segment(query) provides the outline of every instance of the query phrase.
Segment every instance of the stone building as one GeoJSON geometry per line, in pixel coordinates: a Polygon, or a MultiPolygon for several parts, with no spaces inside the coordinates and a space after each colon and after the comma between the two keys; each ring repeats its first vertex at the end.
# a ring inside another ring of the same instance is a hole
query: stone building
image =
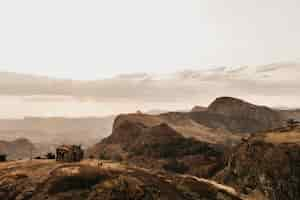
{"type": "Polygon", "coordinates": [[[84,151],[82,150],[80,145],[61,145],[63,146],[59,146],[56,150],[56,159],[57,161],[72,162],[78,162],[82,160],[84,155],[84,151]]]}

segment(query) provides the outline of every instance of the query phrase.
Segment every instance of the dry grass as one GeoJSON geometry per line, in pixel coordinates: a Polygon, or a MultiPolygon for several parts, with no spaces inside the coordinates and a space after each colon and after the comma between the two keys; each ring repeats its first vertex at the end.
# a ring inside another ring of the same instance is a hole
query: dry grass
{"type": "Polygon", "coordinates": [[[108,175],[103,171],[101,171],[97,168],[89,166],[81,166],[76,172],[76,173],[65,175],[67,176],[60,176],[56,177],[51,186],[49,189],[49,194],[53,194],[61,192],[66,192],[71,190],[82,189],[88,189],[95,185],[106,178],[108,175]]]}
{"type": "Polygon", "coordinates": [[[300,145],[300,131],[293,131],[291,132],[274,132],[266,134],[265,138],[263,139],[267,142],[275,144],[289,143],[298,144],[300,145]]]}

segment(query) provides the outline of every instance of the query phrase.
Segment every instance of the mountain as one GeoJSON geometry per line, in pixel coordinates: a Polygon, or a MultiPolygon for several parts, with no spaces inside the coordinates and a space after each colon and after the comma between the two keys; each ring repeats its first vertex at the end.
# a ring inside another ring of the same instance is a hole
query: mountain
{"type": "Polygon", "coordinates": [[[8,159],[18,159],[29,158],[35,154],[36,152],[36,147],[27,139],[22,138],[12,141],[0,141],[0,154],[6,154],[8,157],[8,159]]]}
{"type": "Polygon", "coordinates": [[[206,170],[189,168],[185,170],[195,174],[200,174],[207,177],[223,164],[223,145],[213,144],[190,138],[186,138],[165,122],[160,123],[159,118],[154,116],[138,114],[134,114],[130,115],[117,117],[115,121],[112,134],[88,150],[87,155],[103,159],[124,160],[131,161],[139,166],[161,169],[169,162],[176,159],[183,163],[192,162],[197,162],[197,164],[201,164],[206,170]]]}
{"type": "Polygon", "coordinates": [[[265,106],[258,106],[244,101],[239,99],[228,97],[222,97],[216,99],[208,108],[208,112],[223,115],[232,118],[246,119],[253,124],[248,124],[248,130],[252,130],[249,132],[256,132],[264,130],[272,129],[277,128],[282,126],[284,121],[284,117],[277,111],[272,109],[265,106]]]}
{"type": "Polygon", "coordinates": [[[139,113],[118,115],[114,122],[112,134],[88,150],[87,155],[98,158],[118,160],[126,160],[134,163],[139,166],[162,169],[164,166],[168,166],[168,162],[174,162],[174,159],[184,166],[189,166],[184,172],[203,177],[211,177],[216,171],[224,166],[224,160],[227,155],[228,149],[235,145],[239,144],[242,138],[257,132],[262,132],[278,128],[282,126],[284,121],[280,113],[267,107],[259,106],[238,99],[227,97],[222,97],[216,99],[208,108],[203,111],[197,112],[172,112],[153,115],[139,113]]]}
{"type": "Polygon", "coordinates": [[[114,118],[114,116],[109,116],[105,117],[98,117],[76,118],[52,117],[47,118],[37,117],[26,117],[23,119],[0,119],[0,138],[7,140],[12,140],[16,138],[24,137],[28,139],[34,143],[40,146],[47,151],[53,150],[53,145],[64,144],[62,143],[71,144],[81,144],[86,147],[89,146],[94,145],[96,140],[100,137],[104,138],[104,137],[108,136],[111,131],[112,126],[114,118]]]}

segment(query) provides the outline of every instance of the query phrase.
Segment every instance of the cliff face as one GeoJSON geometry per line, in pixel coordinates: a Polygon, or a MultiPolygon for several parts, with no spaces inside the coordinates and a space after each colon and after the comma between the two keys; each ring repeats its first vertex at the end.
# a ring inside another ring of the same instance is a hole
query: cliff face
{"type": "Polygon", "coordinates": [[[245,141],[232,152],[234,152],[229,160],[228,165],[223,171],[216,176],[216,179],[224,183],[234,187],[244,194],[255,197],[255,199],[264,199],[279,200],[284,199],[289,200],[300,199],[300,130],[295,129],[295,130],[284,132],[272,132],[253,136],[247,141],[245,141]]]}
{"type": "Polygon", "coordinates": [[[161,168],[169,162],[174,164],[185,165],[191,168],[185,170],[194,175],[208,177],[212,175],[224,165],[224,158],[228,151],[231,147],[240,143],[242,137],[247,136],[252,133],[261,132],[279,127],[283,124],[283,118],[280,113],[269,108],[255,105],[245,102],[241,100],[227,97],[217,98],[205,111],[179,112],[172,112],[153,115],[138,113],[133,114],[119,115],[114,122],[112,134],[88,150],[87,154],[97,158],[102,158],[118,160],[126,160],[133,161],[146,167],[162,169],[161,168]]]}
{"type": "Polygon", "coordinates": [[[92,148],[88,150],[88,155],[93,155],[93,157],[99,157],[103,159],[126,160],[147,168],[152,168],[161,169],[170,162],[176,161],[175,162],[182,166],[182,171],[196,175],[201,175],[205,177],[211,176],[216,170],[224,166],[223,151],[225,146],[218,144],[213,144],[201,141],[191,138],[187,138],[166,123],[160,121],[153,116],[143,115],[142,114],[136,115],[136,114],[132,116],[128,115],[119,116],[115,121],[113,132],[110,136],[99,143],[92,148]]]}

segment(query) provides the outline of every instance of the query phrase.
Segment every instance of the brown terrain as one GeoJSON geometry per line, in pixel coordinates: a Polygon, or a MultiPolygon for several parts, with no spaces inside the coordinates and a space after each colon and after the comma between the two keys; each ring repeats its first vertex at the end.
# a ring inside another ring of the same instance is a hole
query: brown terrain
{"type": "Polygon", "coordinates": [[[254,196],[257,199],[280,199],[293,200],[300,199],[300,128],[296,128],[291,130],[279,131],[273,131],[254,135],[234,149],[233,153],[228,161],[227,167],[217,175],[215,179],[223,183],[231,186],[235,188],[239,191],[250,196],[254,196]]]}
{"type": "Polygon", "coordinates": [[[122,114],[115,118],[111,134],[86,151],[86,160],[79,163],[64,163],[47,160],[19,161],[3,162],[0,166],[0,197],[6,197],[10,200],[16,199],[25,200],[51,199],[55,200],[64,199],[103,199],[136,200],[161,199],[206,200],[210,199],[227,200],[235,199],[250,200],[277,200],[285,199],[289,200],[300,199],[299,161],[300,153],[300,130],[295,120],[293,125],[285,123],[289,119],[298,119],[298,110],[278,110],[252,104],[239,99],[228,97],[220,97],[213,102],[207,108],[197,107],[190,112],[171,112],[151,115],[142,113],[122,114]]]}
{"type": "Polygon", "coordinates": [[[110,159],[121,161],[126,160],[132,162],[136,165],[160,169],[165,169],[178,172],[191,174],[201,177],[211,177],[220,169],[224,167],[226,158],[230,153],[230,149],[234,146],[240,143],[241,139],[257,132],[262,132],[282,127],[285,119],[281,113],[264,106],[257,106],[238,99],[227,97],[217,98],[207,109],[198,112],[194,110],[191,112],[172,112],[155,115],[151,115],[139,113],[133,114],[121,115],[116,118],[113,127],[112,134],[93,147],[87,150],[87,155],[95,158],[110,159]]]}
{"type": "Polygon", "coordinates": [[[165,200],[197,200],[201,199],[222,200],[239,200],[243,199],[234,189],[209,180],[188,176],[183,176],[160,173],[154,173],[146,169],[129,167],[118,163],[105,162],[99,169],[98,162],[93,160],[86,160],[80,163],[72,164],[68,164],[51,161],[41,161],[35,160],[33,161],[25,161],[9,162],[4,164],[0,164],[0,199],[13,200],[39,200],[43,199],[56,200],[81,200],[85,199],[92,200],[154,200],[158,199],[165,200]]]}

